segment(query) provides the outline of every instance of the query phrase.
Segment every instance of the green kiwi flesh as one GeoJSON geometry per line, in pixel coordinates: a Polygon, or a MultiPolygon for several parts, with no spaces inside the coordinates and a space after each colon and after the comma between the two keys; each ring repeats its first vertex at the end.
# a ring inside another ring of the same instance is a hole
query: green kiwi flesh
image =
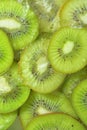
{"type": "Polygon", "coordinates": [[[87,127],[87,115],[86,117],[87,113],[87,79],[86,79],[82,81],[81,81],[73,91],[72,96],[72,104],[76,112],[79,117],[87,127]]]}
{"type": "Polygon", "coordinates": [[[83,80],[87,78],[87,65],[86,67],[77,72],[67,76],[62,86],[61,87],[63,93],[70,99],[71,99],[74,88],[83,80]]]}
{"type": "Polygon", "coordinates": [[[10,70],[5,74],[1,76],[0,77],[0,113],[5,113],[12,112],[16,110],[23,104],[24,104],[24,103],[27,99],[29,95],[30,91],[29,87],[28,87],[21,83],[20,78],[16,71],[18,71],[17,66],[15,70],[15,66],[14,63],[11,70],[10,70]]]}
{"type": "Polygon", "coordinates": [[[5,114],[0,114],[0,130],[6,130],[13,124],[16,119],[17,115],[17,111],[14,112],[5,114]]]}
{"type": "Polygon", "coordinates": [[[0,28],[2,28],[8,35],[9,36],[12,43],[14,49],[18,50],[22,48],[23,48],[34,40],[35,40],[38,34],[39,28],[38,20],[37,20],[36,16],[33,11],[29,8],[29,6],[26,7],[16,1],[1,1],[0,4],[0,28]]]}
{"type": "Polygon", "coordinates": [[[40,35],[38,39],[23,51],[23,53],[21,53],[20,61],[19,65],[20,73],[26,85],[28,86],[33,90],[37,92],[44,93],[49,93],[57,89],[64,80],[64,79],[66,75],[59,72],[59,73],[54,70],[51,66],[47,56],[47,51],[51,35],[49,34],[43,34],[41,35],[40,35]]]}
{"type": "Polygon", "coordinates": [[[4,34],[6,33],[1,30],[0,31],[0,75],[1,75],[6,72],[8,71],[8,70],[11,66],[13,62],[14,56],[14,54],[9,40],[6,34],[4,34]]]}
{"type": "Polygon", "coordinates": [[[26,127],[28,124],[34,117],[39,116],[45,114],[51,113],[60,112],[66,113],[74,117],[75,118],[77,118],[77,116],[72,107],[70,103],[66,97],[62,93],[58,92],[57,91],[57,96],[56,96],[49,94],[43,95],[45,94],[40,94],[35,92],[31,92],[29,97],[28,99],[20,109],[20,113],[19,115],[23,128],[27,128],[26,127]]]}
{"type": "Polygon", "coordinates": [[[71,1],[67,1],[63,7],[60,12],[60,20],[61,26],[71,26],[80,28],[83,27],[87,27],[87,0],[82,0],[84,1],[80,0],[76,1],[78,0],[69,0],[71,1]]]}
{"type": "Polygon", "coordinates": [[[59,10],[66,0],[53,0],[55,1],[51,0],[28,0],[29,2],[30,7],[33,9],[39,20],[40,30],[40,32],[52,32],[56,31],[59,27],[60,25],[59,20],[59,16],[58,14],[59,10]]]}
{"type": "Polygon", "coordinates": [[[48,57],[51,64],[56,71],[60,71],[60,72],[68,74],[77,72],[78,71],[85,67],[87,63],[87,31],[83,29],[78,29],[67,27],[63,27],[65,28],[59,28],[61,29],[57,31],[53,36],[49,45],[48,50],[48,57]]]}
{"type": "Polygon", "coordinates": [[[57,114],[51,114],[40,116],[39,116],[35,118],[30,122],[25,130],[50,130],[48,129],[53,130],[86,130],[86,128],[81,124],[79,123],[81,122],[79,122],[70,116],[65,114],[59,113],[55,113],[57,114]]]}

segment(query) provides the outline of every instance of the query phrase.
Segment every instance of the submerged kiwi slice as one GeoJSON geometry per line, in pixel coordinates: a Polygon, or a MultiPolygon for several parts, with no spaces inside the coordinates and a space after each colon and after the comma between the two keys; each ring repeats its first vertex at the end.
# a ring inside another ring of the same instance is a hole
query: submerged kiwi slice
{"type": "Polygon", "coordinates": [[[65,114],[59,113],[55,113],[57,114],[51,114],[40,116],[39,116],[35,118],[30,122],[25,130],[50,130],[48,129],[53,130],[86,130],[86,128],[81,124],[79,123],[81,122],[79,122],[70,116],[65,114]]]}
{"type": "Polygon", "coordinates": [[[47,95],[37,93],[35,92],[31,92],[31,93],[28,99],[20,109],[20,114],[19,114],[21,122],[23,127],[26,128],[27,125],[34,117],[45,114],[57,112],[61,112],[69,114],[74,117],[77,118],[77,117],[69,101],[68,100],[62,93],[58,92],[57,91],[57,95],[55,96],[51,94],[45,94],[47,95]]]}
{"type": "Polygon", "coordinates": [[[26,7],[24,6],[20,3],[16,1],[1,1],[0,4],[0,28],[1,28],[7,33],[10,38],[11,41],[14,48],[14,49],[18,50],[24,47],[34,40],[35,40],[36,36],[37,38],[38,32],[38,21],[35,15],[31,9],[27,5],[26,7]]]}
{"type": "Polygon", "coordinates": [[[39,36],[37,40],[24,50],[24,51],[21,55],[19,66],[21,76],[22,76],[25,83],[27,85],[32,89],[35,91],[42,93],[49,93],[53,91],[58,88],[63,81],[64,81],[65,75],[59,72],[56,72],[52,67],[50,64],[49,60],[48,62],[47,51],[48,47],[51,36],[50,34],[43,34],[39,36]]]}
{"type": "Polygon", "coordinates": [[[60,12],[60,17],[61,25],[64,26],[69,25],[67,26],[71,25],[69,26],[80,27],[87,27],[87,0],[82,0],[84,1],[80,0],[71,0],[67,2],[66,3],[63,7],[60,12]]]}
{"type": "Polygon", "coordinates": [[[65,73],[74,73],[80,70],[86,66],[87,62],[87,31],[83,29],[75,29],[67,27],[63,27],[65,28],[60,28],[60,30],[56,32],[53,36],[49,45],[48,52],[48,57],[50,61],[52,66],[53,66],[56,71],[59,71],[65,73]]]}
{"type": "Polygon", "coordinates": [[[12,124],[15,120],[17,116],[17,111],[14,112],[5,114],[0,114],[0,130],[7,130],[12,124]]]}
{"type": "Polygon", "coordinates": [[[72,94],[75,87],[83,80],[87,78],[87,65],[86,67],[79,71],[73,74],[67,76],[65,80],[65,81],[61,87],[63,93],[70,99],[71,99],[72,94]]]}
{"type": "Polygon", "coordinates": [[[27,99],[29,95],[30,90],[29,89],[28,87],[21,83],[20,78],[16,71],[19,71],[16,69],[15,71],[14,67],[16,66],[12,67],[13,71],[12,70],[10,71],[9,69],[8,73],[4,74],[5,75],[0,76],[0,113],[6,113],[11,112],[19,108],[27,99]]]}
{"type": "Polygon", "coordinates": [[[4,33],[1,29],[0,32],[0,75],[6,72],[10,67],[12,65],[14,56],[12,48],[9,40],[6,34],[5,35],[5,31],[4,33]]]}
{"type": "Polygon", "coordinates": [[[37,16],[39,20],[40,30],[42,32],[52,32],[56,31],[59,27],[60,25],[59,20],[59,16],[58,14],[59,10],[66,0],[28,0],[29,2],[30,7],[33,9],[37,16]]]}
{"type": "Polygon", "coordinates": [[[84,80],[78,84],[76,88],[73,90],[72,97],[72,103],[75,110],[79,117],[87,127],[87,79],[86,79],[84,80]]]}

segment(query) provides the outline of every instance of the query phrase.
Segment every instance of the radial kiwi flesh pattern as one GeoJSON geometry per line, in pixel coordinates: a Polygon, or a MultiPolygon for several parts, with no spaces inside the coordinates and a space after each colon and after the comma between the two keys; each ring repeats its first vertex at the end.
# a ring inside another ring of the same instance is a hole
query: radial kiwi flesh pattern
{"type": "Polygon", "coordinates": [[[0,0],[0,130],[87,130],[87,0],[24,0],[0,0]]]}

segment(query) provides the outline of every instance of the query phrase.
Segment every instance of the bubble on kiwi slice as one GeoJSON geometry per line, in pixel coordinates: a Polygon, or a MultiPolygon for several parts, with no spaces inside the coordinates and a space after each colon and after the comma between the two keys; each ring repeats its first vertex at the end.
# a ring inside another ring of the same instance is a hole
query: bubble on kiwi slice
{"type": "Polygon", "coordinates": [[[20,79],[18,72],[18,68],[17,70],[18,67],[15,67],[14,63],[12,67],[7,73],[3,74],[5,75],[0,76],[0,113],[5,113],[12,112],[16,110],[23,104],[24,104],[24,103],[27,99],[29,95],[30,91],[29,87],[25,86],[20,79]]]}
{"type": "Polygon", "coordinates": [[[61,26],[68,26],[66,25],[80,28],[82,27],[86,27],[87,25],[87,0],[82,0],[84,1],[80,0],[76,1],[78,0],[69,0],[71,1],[67,1],[63,7],[62,9],[61,7],[60,16],[60,20],[61,26]]]}
{"type": "Polygon", "coordinates": [[[11,65],[12,65],[14,57],[13,49],[12,48],[9,40],[6,34],[6,33],[1,30],[0,31],[0,75],[1,75],[6,72],[7,72],[11,65]]]}
{"type": "Polygon", "coordinates": [[[1,1],[0,4],[0,28],[2,28],[8,35],[12,43],[14,49],[18,50],[25,47],[27,45],[36,39],[37,35],[38,35],[39,27],[38,21],[36,16],[32,10],[31,10],[29,6],[23,6],[20,2],[14,1],[1,1]]]}
{"type": "Polygon", "coordinates": [[[59,28],[61,29],[57,31],[53,36],[50,42],[48,49],[48,57],[51,64],[56,71],[60,71],[60,72],[68,74],[77,72],[78,71],[85,67],[87,63],[87,31],[83,29],[72,28],[68,27],[63,27],[65,28],[59,28]]]}
{"type": "Polygon", "coordinates": [[[29,123],[34,117],[39,116],[44,114],[60,112],[66,113],[74,117],[74,118],[78,118],[71,105],[69,101],[65,96],[65,95],[59,92],[58,91],[56,96],[55,96],[51,94],[46,94],[46,95],[34,92],[31,92],[31,93],[28,99],[20,109],[20,113],[19,115],[23,128],[27,128],[26,127],[29,123]]]}
{"type": "Polygon", "coordinates": [[[60,25],[59,20],[59,16],[58,14],[59,10],[64,3],[65,2],[67,1],[65,0],[53,0],[55,1],[51,0],[38,0],[40,1],[36,0],[28,0],[29,2],[30,7],[33,9],[37,16],[39,20],[40,30],[40,32],[52,32],[56,31],[59,27],[60,25]]]}
{"type": "Polygon", "coordinates": [[[77,114],[84,124],[87,126],[87,115],[86,117],[87,113],[87,79],[85,79],[81,81],[73,91],[72,96],[72,104],[77,114]]]}
{"type": "Polygon", "coordinates": [[[67,76],[62,86],[61,87],[63,93],[71,100],[72,93],[75,87],[83,80],[87,78],[87,66],[85,67],[79,71],[70,75],[67,76]]]}
{"type": "Polygon", "coordinates": [[[64,80],[64,79],[66,75],[63,74],[59,72],[59,73],[54,70],[50,64],[50,63],[47,57],[47,51],[49,43],[51,36],[51,34],[41,34],[37,39],[36,41],[32,43],[29,47],[27,47],[21,55],[20,61],[19,64],[20,73],[26,85],[30,87],[33,90],[37,92],[44,93],[49,93],[57,89],[64,80]]]}
{"type": "Polygon", "coordinates": [[[86,128],[81,124],[79,123],[81,122],[79,122],[70,116],[66,114],[61,113],[57,113],[55,114],[50,114],[39,116],[35,118],[30,122],[25,130],[45,130],[43,129],[48,130],[50,129],[51,130],[86,130],[86,128]]]}
{"type": "Polygon", "coordinates": [[[17,111],[15,111],[10,113],[4,114],[0,114],[0,130],[5,130],[9,128],[13,123],[16,119],[17,115],[17,111]]]}

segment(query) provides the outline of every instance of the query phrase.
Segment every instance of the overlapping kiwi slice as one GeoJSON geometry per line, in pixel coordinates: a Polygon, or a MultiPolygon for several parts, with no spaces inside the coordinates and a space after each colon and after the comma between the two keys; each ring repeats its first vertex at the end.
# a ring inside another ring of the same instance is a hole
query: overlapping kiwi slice
{"type": "Polygon", "coordinates": [[[29,2],[30,7],[33,9],[37,16],[39,20],[40,30],[42,32],[52,32],[56,31],[59,27],[60,25],[59,20],[59,16],[58,14],[59,10],[64,3],[65,2],[68,0],[28,0],[29,2]]]}
{"type": "Polygon", "coordinates": [[[9,40],[6,34],[4,34],[6,33],[1,30],[0,31],[0,75],[1,75],[7,71],[9,69],[13,62],[14,56],[14,54],[9,40]]]}
{"type": "Polygon", "coordinates": [[[30,6],[23,6],[20,2],[14,1],[0,1],[0,28],[2,28],[8,35],[11,41],[14,48],[14,49],[18,50],[25,47],[27,45],[31,42],[36,38],[38,34],[39,26],[38,21],[35,14],[34,13],[29,7],[30,6]]]}
{"type": "Polygon", "coordinates": [[[53,66],[56,71],[60,71],[60,72],[69,74],[70,73],[74,73],[80,70],[86,66],[87,62],[87,31],[83,29],[79,29],[75,28],[63,27],[65,28],[59,28],[61,29],[57,31],[53,36],[49,45],[48,52],[48,57],[50,61],[52,66],[53,66]]]}
{"type": "Polygon", "coordinates": [[[73,74],[67,76],[65,80],[65,81],[61,87],[63,93],[70,99],[71,99],[72,94],[75,87],[83,80],[87,78],[87,66],[85,67],[81,70],[73,74]]]}
{"type": "Polygon", "coordinates": [[[70,116],[65,114],[59,113],[55,113],[57,114],[50,114],[37,117],[32,120],[29,124],[25,130],[45,130],[43,129],[48,130],[50,129],[51,130],[86,130],[86,128],[81,124],[79,123],[81,122],[79,122],[70,116]]]}
{"type": "Polygon", "coordinates": [[[18,73],[17,66],[15,70],[15,66],[12,66],[12,69],[10,70],[5,74],[1,76],[0,77],[0,113],[6,113],[14,111],[20,107],[27,99],[29,95],[30,91],[28,87],[21,83],[19,75],[16,73],[18,73]]]}
{"type": "Polygon", "coordinates": [[[86,79],[82,81],[81,81],[74,90],[72,94],[72,103],[75,110],[79,117],[87,127],[87,79],[86,79]]]}
{"type": "Polygon", "coordinates": [[[15,120],[17,116],[17,111],[13,111],[15,112],[4,114],[0,114],[0,130],[6,130],[11,126],[9,125],[13,125],[12,124],[15,120]]]}
{"type": "Polygon", "coordinates": [[[51,36],[51,34],[43,34],[38,37],[38,38],[35,42],[30,45],[32,46],[27,47],[21,55],[19,66],[21,76],[23,77],[25,84],[29,86],[32,90],[42,93],[49,93],[53,91],[59,87],[62,82],[63,82],[66,75],[59,72],[56,72],[52,67],[48,59],[47,55],[47,51],[49,43],[51,36]]]}
{"type": "Polygon", "coordinates": [[[67,24],[67,26],[80,27],[87,27],[87,0],[82,0],[84,1],[80,0],[76,1],[78,0],[69,0],[71,1],[67,1],[63,7],[60,12],[60,18],[61,24],[62,26],[66,26],[67,24]]]}
{"type": "Polygon", "coordinates": [[[26,128],[26,127],[34,117],[39,116],[45,114],[51,113],[60,112],[66,113],[76,118],[77,118],[77,116],[72,107],[72,106],[66,97],[61,93],[59,92],[58,91],[56,96],[49,94],[43,95],[45,94],[40,94],[35,92],[31,92],[31,93],[28,99],[20,109],[20,114],[19,114],[21,122],[23,127],[26,128]]]}

